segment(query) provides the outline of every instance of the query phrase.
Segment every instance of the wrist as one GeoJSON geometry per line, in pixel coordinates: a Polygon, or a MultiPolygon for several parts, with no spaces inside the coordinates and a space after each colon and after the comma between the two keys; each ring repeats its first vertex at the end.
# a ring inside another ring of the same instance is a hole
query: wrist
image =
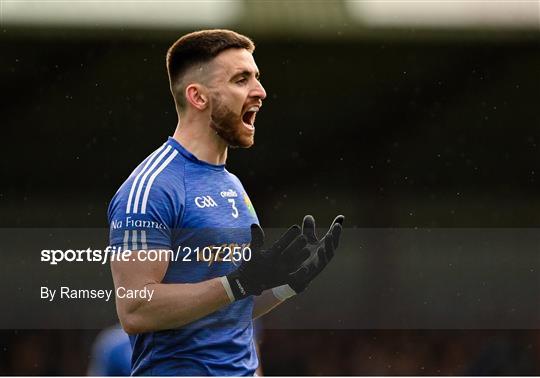
{"type": "Polygon", "coordinates": [[[222,283],[229,298],[232,302],[240,300],[252,295],[259,295],[251,283],[236,271],[222,277],[222,283]]]}
{"type": "Polygon", "coordinates": [[[235,298],[230,285],[229,282],[228,278],[225,276],[221,276],[220,279],[221,282],[227,295],[230,302],[231,303],[235,302],[235,298]]]}

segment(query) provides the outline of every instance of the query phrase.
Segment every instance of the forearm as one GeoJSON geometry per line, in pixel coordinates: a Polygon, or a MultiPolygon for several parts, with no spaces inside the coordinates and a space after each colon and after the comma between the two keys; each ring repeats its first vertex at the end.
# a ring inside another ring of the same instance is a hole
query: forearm
{"type": "Polygon", "coordinates": [[[229,299],[219,278],[192,284],[174,284],[150,283],[143,286],[148,290],[154,290],[152,299],[123,299],[117,298],[117,308],[119,317],[123,327],[127,333],[140,333],[181,327],[207,315],[230,303],[229,299]]]}
{"type": "Polygon", "coordinates": [[[252,316],[253,320],[266,314],[283,302],[274,296],[272,290],[265,290],[260,296],[254,297],[254,306],[252,316]]]}

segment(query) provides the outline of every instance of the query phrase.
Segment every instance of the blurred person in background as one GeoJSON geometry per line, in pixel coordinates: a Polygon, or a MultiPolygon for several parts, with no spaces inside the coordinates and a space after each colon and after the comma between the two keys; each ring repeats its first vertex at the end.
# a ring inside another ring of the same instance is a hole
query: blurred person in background
{"type": "Polygon", "coordinates": [[[99,332],[93,344],[88,371],[88,376],[129,376],[131,371],[131,358],[132,352],[129,337],[123,330],[119,324],[99,332]]]}

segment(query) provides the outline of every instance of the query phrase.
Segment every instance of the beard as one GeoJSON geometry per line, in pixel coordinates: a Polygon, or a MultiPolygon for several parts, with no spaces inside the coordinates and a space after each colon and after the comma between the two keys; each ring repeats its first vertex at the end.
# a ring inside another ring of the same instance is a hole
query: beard
{"type": "Polygon", "coordinates": [[[212,96],[212,105],[211,122],[210,127],[227,143],[229,147],[238,148],[250,148],[254,143],[254,134],[249,132],[244,126],[243,127],[241,114],[236,113],[226,105],[223,102],[219,96],[212,96]]]}

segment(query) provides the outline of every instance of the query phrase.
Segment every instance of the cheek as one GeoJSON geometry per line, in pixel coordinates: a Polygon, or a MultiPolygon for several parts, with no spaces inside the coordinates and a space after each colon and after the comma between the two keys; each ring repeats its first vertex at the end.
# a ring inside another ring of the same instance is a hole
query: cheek
{"type": "Polygon", "coordinates": [[[235,109],[239,107],[240,107],[241,110],[247,98],[247,91],[241,88],[232,88],[234,89],[230,90],[226,98],[230,99],[228,100],[229,104],[235,109]]]}

